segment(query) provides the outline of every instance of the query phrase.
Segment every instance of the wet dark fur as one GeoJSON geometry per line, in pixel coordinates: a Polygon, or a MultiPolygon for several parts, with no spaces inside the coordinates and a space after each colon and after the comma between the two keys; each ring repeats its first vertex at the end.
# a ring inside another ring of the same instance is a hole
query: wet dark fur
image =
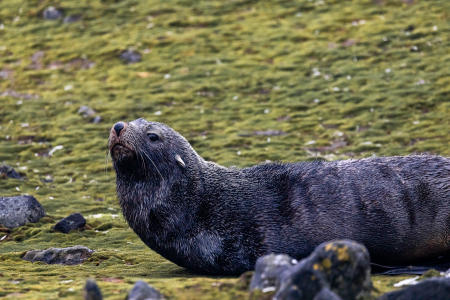
{"type": "Polygon", "coordinates": [[[166,125],[139,119],[129,123],[121,139],[131,145],[129,149],[119,146],[111,151],[117,176],[117,194],[125,217],[131,227],[148,246],[163,256],[179,265],[198,272],[213,274],[238,274],[253,268],[258,257],[271,252],[288,254],[297,258],[306,257],[319,243],[338,238],[347,238],[362,242],[368,249],[374,262],[385,264],[405,264],[429,257],[447,254],[450,249],[450,158],[427,155],[324,162],[270,163],[242,169],[226,168],[202,159],[182,136],[166,125]],[[161,140],[152,143],[145,134],[148,130],[159,133],[161,140]],[[185,166],[178,164],[174,158],[177,154],[184,160],[185,166]]]}

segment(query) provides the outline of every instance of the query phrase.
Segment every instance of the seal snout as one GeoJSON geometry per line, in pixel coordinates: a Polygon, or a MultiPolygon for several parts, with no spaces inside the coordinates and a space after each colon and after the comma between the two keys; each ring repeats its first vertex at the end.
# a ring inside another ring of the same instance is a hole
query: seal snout
{"type": "Polygon", "coordinates": [[[120,122],[116,123],[113,127],[113,128],[117,136],[119,136],[121,131],[122,131],[123,128],[124,130],[125,124],[126,123],[120,122]]]}
{"type": "Polygon", "coordinates": [[[109,142],[109,147],[111,155],[114,160],[120,160],[126,157],[132,157],[133,153],[132,148],[127,138],[126,134],[125,134],[127,130],[128,124],[125,122],[120,121],[120,122],[115,123],[112,127],[110,131],[109,142]]]}

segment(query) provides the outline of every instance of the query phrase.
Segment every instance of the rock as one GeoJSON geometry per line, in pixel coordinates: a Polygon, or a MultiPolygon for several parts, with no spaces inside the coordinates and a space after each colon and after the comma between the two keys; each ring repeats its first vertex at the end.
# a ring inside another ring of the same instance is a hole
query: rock
{"type": "Polygon", "coordinates": [[[18,173],[12,167],[5,164],[1,164],[0,167],[0,177],[5,177],[17,179],[22,179],[22,176],[18,173]]]}
{"type": "Polygon", "coordinates": [[[87,300],[102,300],[102,294],[100,289],[94,280],[89,279],[88,281],[87,279],[84,289],[84,299],[87,300]]]}
{"type": "Polygon", "coordinates": [[[72,230],[82,228],[84,227],[86,223],[86,219],[79,213],[74,213],[65,218],[64,218],[60,221],[54,226],[54,229],[63,233],[68,233],[72,230]]]}
{"type": "Polygon", "coordinates": [[[101,117],[97,115],[97,117],[96,115],[92,121],[92,123],[97,124],[101,122],[102,120],[102,118],[101,117]]]}
{"type": "Polygon", "coordinates": [[[250,285],[250,290],[258,289],[264,291],[273,288],[274,291],[279,285],[280,278],[282,273],[297,263],[297,261],[291,257],[287,255],[283,254],[270,254],[259,258],[258,259],[255,266],[255,271],[252,278],[250,285]]]}
{"type": "Polygon", "coordinates": [[[367,249],[362,245],[350,240],[338,240],[320,244],[310,256],[288,270],[284,272],[281,281],[280,287],[274,299],[293,299],[294,295],[298,299],[312,299],[321,292],[323,288],[327,288],[337,296],[343,299],[355,299],[368,296],[372,288],[370,276],[370,261],[367,249]]]}
{"type": "Polygon", "coordinates": [[[293,267],[293,269],[288,276],[282,276],[284,277],[280,283],[280,287],[273,299],[276,300],[308,300],[313,299],[317,296],[319,296],[320,292],[325,288],[329,288],[329,286],[325,279],[323,272],[306,267],[300,268],[293,267]]]}
{"type": "Polygon", "coordinates": [[[82,115],[83,117],[88,119],[92,121],[91,122],[96,124],[97,123],[101,122],[102,118],[98,115],[97,116],[97,112],[91,108],[87,106],[81,106],[78,111],[78,113],[82,115]]]}
{"type": "Polygon", "coordinates": [[[55,8],[56,7],[50,6],[43,11],[43,18],[47,20],[55,20],[60,19],[63,15],[62,11],[55,8]]]}
{"type": "Polygon", "coordinates": [[[430,299],[437,300],[445,300],[450,299],[450,278],[444,278],[433,278],[422,281],[415,285],[400,290],[387,293],[378,298],[378,300],[407,300],[411,299],[420,300],[426,300],[430,299]]]}
{"type": "Polygon", "coordinates": [[[96,116],[96,112],[91,108],[83,105],[79,108],[78,113],[82,115],[85,118],[92,118],[96,116]]]}
{"type": "Polygon", "coordinates": [[[76,22],[80,20],[82,16],[78,14],[76,15],[71,15],[67,16],[63,19],[63,23],[67,24],[76,22]]]}
{"type": "Polygon", "coordinates": [[[315,296],[313,300],[340,300],[342,299],[328,288],[326,286],[325,288],[321,288],[323,289],[317,294],[315,296]]]}
{"type": "Polygon", "coordinates": [[[10,228],[14,228],[25,225],[30,222],[37,222],[45,215],[45,211],[41,205],[33,196],[24,195],[22,196],[4,197],[0,197],[0,224],[6,227],[10,228]]]}
{"type": "Polygon", "coordinates": [[[120,59],[129,64],[134,63],[140,62],[141,60],[141,55],[139,52],[132,50],[125,50],[127,51],[123,51],[120,55],[120,59]]]}
{"type": "Polygon", "coordinates": [[[74,265],[83,263],[86,259],[90,257],[94,251],[86,247],[77,245],[72,247],[64,248],[51,248],[44,250],[31,250],[25,253],[25,254],[22,258],[25,260],[33,262],[37,261],[41,261],[49,264],[53,264],[74,265]]]}
{"type": "Polygon", "coordinates": [[[127,300],[151,300],[164,299],[163,295],[161,294],[155,289],[147,284],[146,282],[142,281],[137,281],[133,288],[130,291],[126,299],[127,300]]]}

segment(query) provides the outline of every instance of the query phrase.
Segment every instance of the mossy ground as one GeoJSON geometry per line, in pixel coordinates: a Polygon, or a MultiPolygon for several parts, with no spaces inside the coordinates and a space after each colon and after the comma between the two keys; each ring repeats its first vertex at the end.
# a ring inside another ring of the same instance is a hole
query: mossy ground
{"type": "MultiPolygon", "coordinates": [[[[114,176],[106,149],[109,127],[118,120],[131,120],[139,117],[167,123],[188,138],[201,155],[224,165],[246,166],[267,160],[288,161],[394,155],[422,152],[450,155],[450,102],[449,1],[305,1],[132,1],[95,0],[89,1],[31,1],[9,0],[0,2],[0,159],[26,175],[26,180],[0,179],[0,195],[32,194],[41,202],[49,216],[40,222],[0,234],[8,236],[0,244],[0,297],[38,299],[80,298],[85,280],[90,277],[96,279],[107,299],[121,299],[137,279],[144,279],[170,297],[181,299],[232,299],[249,297],[246,292],[235,287],[236,278],[212,278],[190,274],[147,249],[128,227],[121,216],[115,195],[114,176]],[[19,258],[24,250],[81,244],[97,251],[92,259],[82,265],[69,267],[26,262],[19,258]],[[88,229],[67,235],[52,232],[51,228],[58,219],[77,211],[88,217],[88,229]],[[64,9],[66,15],[81,14],[82,20],[70,24],[42,19],[42,10],[49,5],[64,9]],[[142,62],[126,65],[117,56],[129,47],[142,53],[142,62]],[[81,105],[91,106],[104,120],[94,125],[77,113],[81,105]],[[277,130],[287,133],[279,136],[254,135],[254,131],[277,130]],[[49,157],[44,154],[57,145],[64,146],[49,157]],[[49,175],[54,182],[44,182],[49,175]]],[[[381,291],[392,289],[392,282],[403,278],[374,277],[375,286],[381,291]]]]}

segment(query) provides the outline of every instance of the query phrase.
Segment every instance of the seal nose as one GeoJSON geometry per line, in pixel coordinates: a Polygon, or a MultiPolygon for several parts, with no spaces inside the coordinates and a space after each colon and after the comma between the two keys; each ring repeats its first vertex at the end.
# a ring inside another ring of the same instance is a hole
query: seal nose
{"type": "Polygon", "coordinates": [[[119,122],[115,124],[114,127],[113,127],[117,135],[118,137],[121,131],[124,127],[124,123],[123,122],[119,122]]]}

